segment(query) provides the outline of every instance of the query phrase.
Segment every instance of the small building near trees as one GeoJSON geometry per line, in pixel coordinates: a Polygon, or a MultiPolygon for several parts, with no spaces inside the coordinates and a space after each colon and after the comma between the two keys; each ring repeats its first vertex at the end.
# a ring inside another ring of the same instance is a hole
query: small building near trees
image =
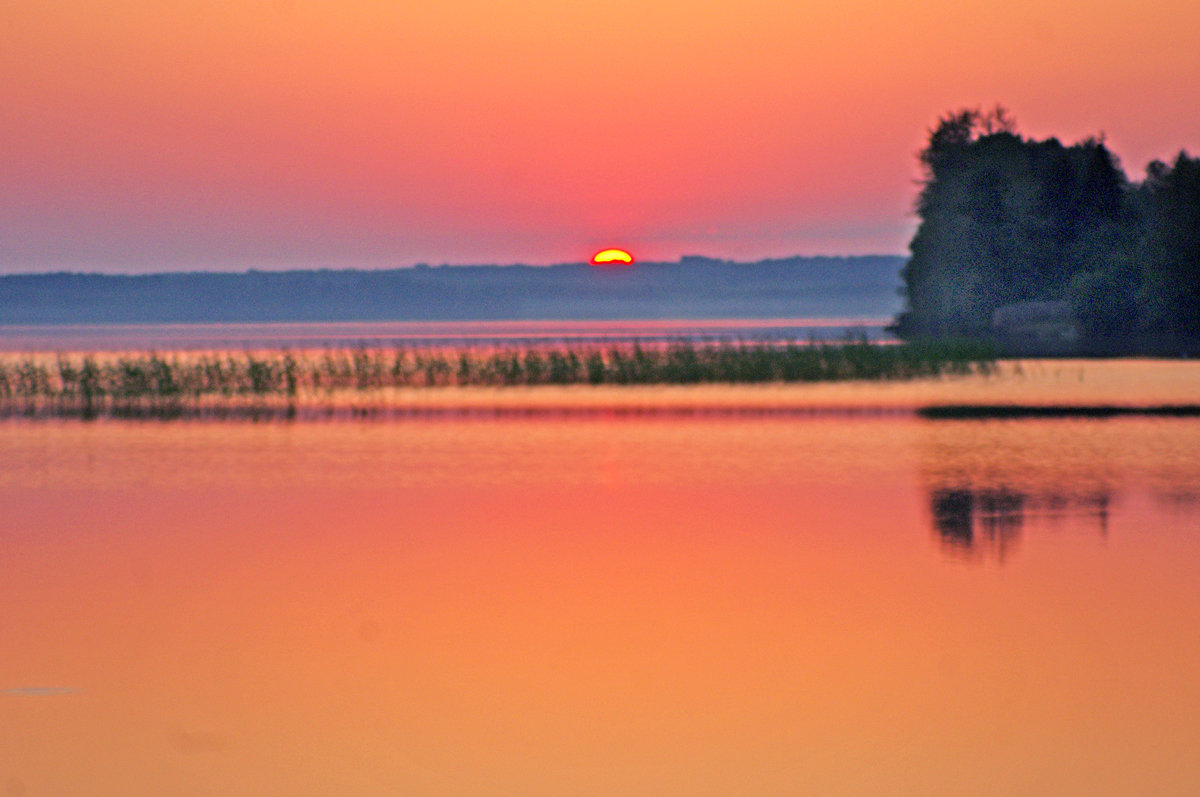
{"type": "Polygon", "coordinates": [[[1036,355],[1051,354],[1072,354],[1078,352],[1082,343],[1080,325],[1068,301],[1028,301],[1001,306],[994,311],[992,318],[992,332],[997,345],[1007,353],[1036,355]]]}

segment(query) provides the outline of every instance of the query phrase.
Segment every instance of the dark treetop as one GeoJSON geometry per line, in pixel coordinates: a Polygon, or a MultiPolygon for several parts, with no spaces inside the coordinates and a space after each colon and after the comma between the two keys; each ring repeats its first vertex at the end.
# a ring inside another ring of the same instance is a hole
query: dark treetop
{"type": "Polygon", "coordinates": [[[1055,337],[1070,341],[1075,351],[1102,353],[1194,350],[1200,340],[1200,160],[1181,152],[1172,164],[1151,162],[1144,182],[1130,182],[1102,138],[1092,138],[1067,146],[1053,138],[1041,141],[1020,137],[1004,108],[991,111],[965,110],[942,117],[919,156],[925,175],[916,208],[921,223],[910,245],[912,256],[903,272],[905,305],[893,328],[904,338],[958,336],[1003,338],[1014,331],[1045,343],[1055,337]]]}

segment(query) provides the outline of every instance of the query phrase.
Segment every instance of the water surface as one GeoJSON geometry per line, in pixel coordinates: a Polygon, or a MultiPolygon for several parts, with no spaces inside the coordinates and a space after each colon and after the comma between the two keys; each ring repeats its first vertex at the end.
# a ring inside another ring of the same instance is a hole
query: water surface
{"type": "Polygon", "coordinates": [[[447,321],[222,323],[0,325],[0,351],[84,351],[158,348],[172,350],[236,348],[310,347],[360,345],[399,345],[420,346],[564,342],[600,342],[629,340],[656,341],[681,339],[830,340],[851,334],[876,340],[887,339],[883,329],[891,321],[886,318],[850,318],[806,317],[796,318],[596,320],[447,321]]]}
{"type": "Polygon", "coordinates": [[[0,530],[5,558],[0,603],[0,785],[24,794],[1015,794],[1193,794],[1200,776],[1200,422],[1182,419],[931,422],[909,417],[720,417],[449,419],[382,423],[0,422],[0,530]]]}

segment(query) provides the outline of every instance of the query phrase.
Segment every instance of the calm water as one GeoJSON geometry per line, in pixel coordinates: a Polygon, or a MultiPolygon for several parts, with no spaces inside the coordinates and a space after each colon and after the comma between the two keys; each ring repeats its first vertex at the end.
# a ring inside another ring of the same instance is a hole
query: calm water
{"type": "Polygon", "coordinates": [[[4,560],[0,591],[0,784],[10,794],[544,794],[1196,794],[1200,779],[1200,422],[1181,420],[930,422],[907,418],[541,419],[279,424],[6,422],[0,425],[0,523],[4,560]]]}
{"type": "Polygon", "coordinates": [[[116,350],[157,348],[173,350],[183,349],[344,346],[362,343],[370,345],[429,345],[590,341],[694,339],[837,339],[850,333],[876,340],[885,339],[886,318],[779,318],[767,319],[570,321],[338,322],[169,324],[99,324],[26,326],[0,325],[0,351],[116,350]]]}

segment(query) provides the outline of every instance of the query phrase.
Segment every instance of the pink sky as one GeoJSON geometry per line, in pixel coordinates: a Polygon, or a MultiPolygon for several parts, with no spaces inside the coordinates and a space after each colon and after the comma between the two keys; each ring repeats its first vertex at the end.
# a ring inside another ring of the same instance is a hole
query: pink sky
{"type": "Polygon", "coordinates": [[[625,246],[643,261],[697,254],[746,259],[797,254],[903,253],[911,235],[916,153],[928,126],[949,109],[1004,102],[1028,135],[1073,139],[1102,132],[1136,178],[1149,160],[1200,149],[1200,50],[1194,43],[1200,8],[1193,0],[1045,5],[1027,0],[847,0],[726,2],[667,0],[447,0],[431,4],[362,0],[243,3],[53,2],[0,1],[7,29],[0,55],[0,272],[67,269],[118,271],[308,267],[386,267],[416,263],[578,262],[604,246],[625,246]]]}

